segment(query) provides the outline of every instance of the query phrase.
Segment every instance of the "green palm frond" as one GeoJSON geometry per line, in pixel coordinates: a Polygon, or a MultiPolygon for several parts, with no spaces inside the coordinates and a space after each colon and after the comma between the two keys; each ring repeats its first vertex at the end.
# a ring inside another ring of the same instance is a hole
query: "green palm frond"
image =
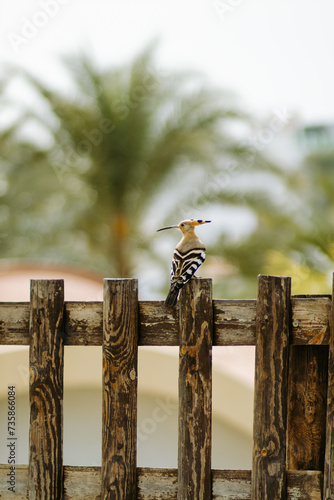
{"type": "MultiPolygon", "coordinates": [[[[92,57],[85,55],[67,57],[64,61],[70,87],[58,89],[44,83],[28,72],[11,68],[9,78],[22,77],[41,100],[40,110],[29,107],[21,114],[21,121],[0,133],[0,147],[6,162],[6,179],[9,187],[0,199],[0,205],[10,208],[4,228],[11,236],[0,241],[4,256],[13,255],[13,248],[19,248],[15,255],[22,258],[32,251],[35,257],[55,257],[82,263],[117,276],[131,276],[138,265],[138,257],[152,259],[153,245],[147,234],[147,216],[156,215],[163,200],[164,211],[160,216],[161,221],[176,220],[183,210],[208,206],[248,207],[267,228],[270,238],[258,227],[256,233],[260,240],[250,238],[246,241],[255,254],[247,259],[247,249],[237,248],[227,239],[218,239],[211,251],[219,255],[223,250],[233,266],[239,262],[245,277],[259,265],[260,245],[269,245],[274,233],[270,225],[282,208],[253,180],[264,173],[280,180],[280,168],[232,132],[231,124],[242,125],[247,131],[251,126],[251,117],[239,109],[235,95],[209,87],[200,74],[162,71],[156,66],[151,46],[129,64],[114,68],[99,68],[92,57]],[[34,121],[48,133],[48,146],[43,149],[20,138],[20,126],[34,121]]],[[[159,255],[155,255],[155,262],[161,260],[159,255]]]]}

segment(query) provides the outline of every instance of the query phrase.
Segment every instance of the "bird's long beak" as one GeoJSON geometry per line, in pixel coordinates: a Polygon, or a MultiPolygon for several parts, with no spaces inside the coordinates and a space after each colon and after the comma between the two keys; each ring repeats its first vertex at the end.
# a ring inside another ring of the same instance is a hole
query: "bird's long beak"
{"type": "Polygon", "coordinates": [[[168,229],[174,228],[178,228],[180,226],[176,225],[171,225],[173,226],[169,226],[158,229],[157,232],[168,229]]]}

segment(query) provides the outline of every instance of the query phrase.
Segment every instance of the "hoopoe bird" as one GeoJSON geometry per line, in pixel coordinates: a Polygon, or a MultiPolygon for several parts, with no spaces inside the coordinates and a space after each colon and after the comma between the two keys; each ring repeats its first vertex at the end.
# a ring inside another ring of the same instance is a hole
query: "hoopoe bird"
{"type": "Polygon", "coordinates": [[[212,222],[207,220],[197,220],[192,219],[182,221],[177,225],[168,226],[160,229],[158,231],[174,228],[177,228],[181,230],[183,234],[182,238],[175,248],[171,266],[171,274],[170,278],[171,282],[170,289],[165,302],[166,305],[171,306],[175,305],[181,288],[190,280],[199,267],[204,262],[206,255],[206,249],[204,244],[199,238],[195,232],[195,228],[196,226],[212,222]]]}

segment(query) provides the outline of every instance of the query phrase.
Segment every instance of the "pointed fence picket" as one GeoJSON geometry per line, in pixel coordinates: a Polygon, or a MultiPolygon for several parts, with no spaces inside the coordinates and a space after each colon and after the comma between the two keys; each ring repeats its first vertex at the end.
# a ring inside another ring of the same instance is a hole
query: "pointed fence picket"
{"type": "MultiPolygon", "coordinates": [[[[30,303],[0,303],[0,344],[30,346],[30,407],[29,466],[15,465],[15,498],[37,500],[59,499],[160,500],[330,500],[334,498],[334,343],[332,295],[290,296],[291,278],[259,275],[257,300],[212,300],[211,279],[193,279],[182,290],[178,307],[169,308],[159,301],[138,301],[138,282],[133,279],[104,279],[104,302],[64,302],[64,280],[32,280],[30,303]],[[211,352],[214,345],[256,345],[253,450],[252,470],[211,470],[212,369],[211,352]],[[179,441],[177,469],[138,468],[136,464],[137,401],[137,366],[138,348],[142,345],[179,346],[179,441]],[[63,391],[64,349],[65,345],[102,346],[103,367],[102,440],[102,467],[76,467],[63,465],[63,391]]],[[[0,500],[14,498],[7,486],[8,463],[0,466],[0,500]]]]}

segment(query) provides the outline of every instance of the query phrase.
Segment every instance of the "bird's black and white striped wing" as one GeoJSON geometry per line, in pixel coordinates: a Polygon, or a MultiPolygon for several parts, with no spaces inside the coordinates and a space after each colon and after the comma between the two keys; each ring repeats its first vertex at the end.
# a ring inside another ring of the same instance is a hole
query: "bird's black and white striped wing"
{"type": "Polygon", "coordinates": [[[196,271],[204,261],[206,256],[206,250],[203,248],[196,248],[192,249],[185,253],[180,252],[179,250],[175,249],[172,262],[171,269],[171,281],[178,281],[183,285],[190,280],[190,279],[196,271]]]}

